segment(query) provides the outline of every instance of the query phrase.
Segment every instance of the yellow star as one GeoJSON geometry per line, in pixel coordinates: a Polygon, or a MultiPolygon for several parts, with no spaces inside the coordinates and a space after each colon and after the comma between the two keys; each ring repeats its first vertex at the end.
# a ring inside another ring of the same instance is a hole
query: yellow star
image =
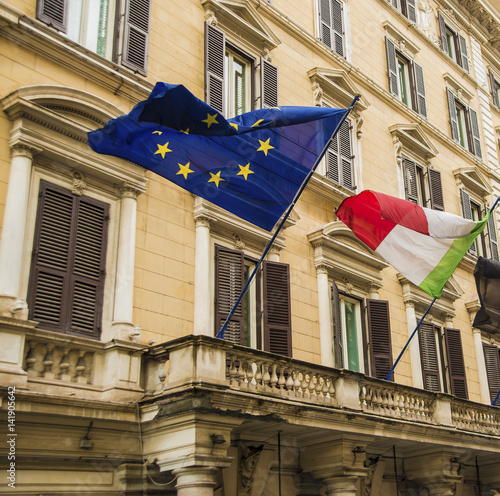
{"type": "Polygon", "coordinates": [[[263,119],[261,119],[257,121],[250,127],[255,127],[259,126],[260,123],[263,122],[263,119]]]}
{"type": "Polygon", "coordinates": [[[221,181],[226,181],[220,177],[221,171],[220,171],[216,174],[212,174],[214,173],[210,172],[211,178],[208,182],[214,182],[218,188],[220,180],[221,181]]]}
{"type": "Polygon", "coordinates": [[[267,157],[267,152],[271,149],[275,148],[269,144],[270,138],[267,138],[269,139],[264,142],[264,141],[259,140],[261,146],[256,150],[259,151],[263,151],[267,157]]]}
{"type": "Polygon", "coordinates": [[[229,122],[229,124],[237,130],[238,130],[238,124],[233,122],[229,122]]]}
{"type": "Polygon", "coordinates": [[[187,134],[189,134],[189,128],[185,129],[187,130],[180,130],[180,132],[187,134]]]}
{"type": "Polygon", "coordinates": [[[212,124],[218,124],[216,118],[218,114],[211,115],[207,113],[207,119],[201,121],[204,122],[207,124],[207,125],[209,129],[212,124]]]}
{"type": "Polygon", "coordinates": [[[158,146],[158,150],[154,153],[157,154],[161,154],[163,159],[165,158],[165,153],[173,151],[168,148],[169,142],[165,143],[167,144],[161,145],[156,145],[158,146]]]}
{"type": "Polygon", "coordinates": [[[194,171],[190,169],[190,162],[186,163],[188,164],[183,165],[179,163],[180,170],[175,174],[178,175],[183,175],[186,180],[189,173],[194,173],[194,171]]]}
{"type": "Polygon", "coordinates": [[[245,179],[246,181],[248,177],[248,174],[251,174],[255,172],[249,169],[250,164],[248,163],[246,166],[238,165],[240,167],[240,171],[236,174],[239,175],[243,175],[245,179]]]}
{"type": "Polygon", "coordinates": [[[155,132],[154,130],[152,134],[157,134],[161,135],[162,133],[162,131],[156,130],[155,132]]]}

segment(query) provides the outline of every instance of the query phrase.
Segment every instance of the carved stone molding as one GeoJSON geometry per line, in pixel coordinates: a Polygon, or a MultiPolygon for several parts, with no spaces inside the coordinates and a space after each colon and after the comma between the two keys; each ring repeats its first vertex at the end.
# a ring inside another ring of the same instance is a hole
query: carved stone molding
{"type": "Polygon", "coordinates": [[[87,186],[87,185],[84,179],[85,177],[83,173],[79,171],[73,171],[72,176],[73,176],[72,193],[77,196],[82,196],[84,190],[87,186]]]}
{"type": "Polygon", "coordinates": [[[134,186],[128,183],[123,183],[119,188],[121,196],[122,199],[126,198],[130,198],[136,200],[138,196],[143,192],[134,186]]]}

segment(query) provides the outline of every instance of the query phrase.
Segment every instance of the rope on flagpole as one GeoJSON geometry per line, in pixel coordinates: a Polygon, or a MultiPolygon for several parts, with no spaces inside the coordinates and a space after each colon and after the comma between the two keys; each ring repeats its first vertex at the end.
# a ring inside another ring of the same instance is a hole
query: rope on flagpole
{"type": "Polygon", "coordinates": [[[272,237],[265,248],[263,253],[256,265],[237,299],[227,317],[223,325],[217,335],[217,338],[224,339],[224,333],[229,322],[257,273],[266,256],[292,211],[305,188],[327,150],[333,138],[337,133],[355,104],[359,100],[360,96],[356,95],[351,104],[346,110],[345,114],[339,122],[317,159],[314,165],[307,175],[286,212],[272,237]]]}

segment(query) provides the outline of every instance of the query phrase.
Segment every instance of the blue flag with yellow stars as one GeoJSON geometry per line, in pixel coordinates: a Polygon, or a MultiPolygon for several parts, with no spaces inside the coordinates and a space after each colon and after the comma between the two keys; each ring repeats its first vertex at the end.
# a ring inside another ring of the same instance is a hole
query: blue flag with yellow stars
{"type": "Polygon", "coordinates": [[[157,82],[148,99],[136,105],[130,113],[110,121],[101,129],[88,133],[89,146],[96,152],[125,158],[150,170],[186,189],[254,224],[270,231],[293,200],[302,183],[340,123],[349,110],[318,107],[281,107],[261,109],[227,119],[211,107],[197,98],[183,86],[157,82]]]}

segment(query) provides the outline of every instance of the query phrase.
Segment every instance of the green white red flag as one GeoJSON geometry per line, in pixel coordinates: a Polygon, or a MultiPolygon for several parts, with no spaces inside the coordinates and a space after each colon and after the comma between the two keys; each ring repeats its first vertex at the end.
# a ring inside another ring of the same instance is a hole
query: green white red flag
{"type": "Polygon", "coordinates": [[[422,207],[411,202],[368,190],[344,200],[337,212],[337,217],[345,223],[361,241],[366,244],[410,281],[432,297],[439,298],[446,283],[471,245],[486,225],[490,211],[486,214],[485,218],[478,222],[455,215],[422,207]]]}

